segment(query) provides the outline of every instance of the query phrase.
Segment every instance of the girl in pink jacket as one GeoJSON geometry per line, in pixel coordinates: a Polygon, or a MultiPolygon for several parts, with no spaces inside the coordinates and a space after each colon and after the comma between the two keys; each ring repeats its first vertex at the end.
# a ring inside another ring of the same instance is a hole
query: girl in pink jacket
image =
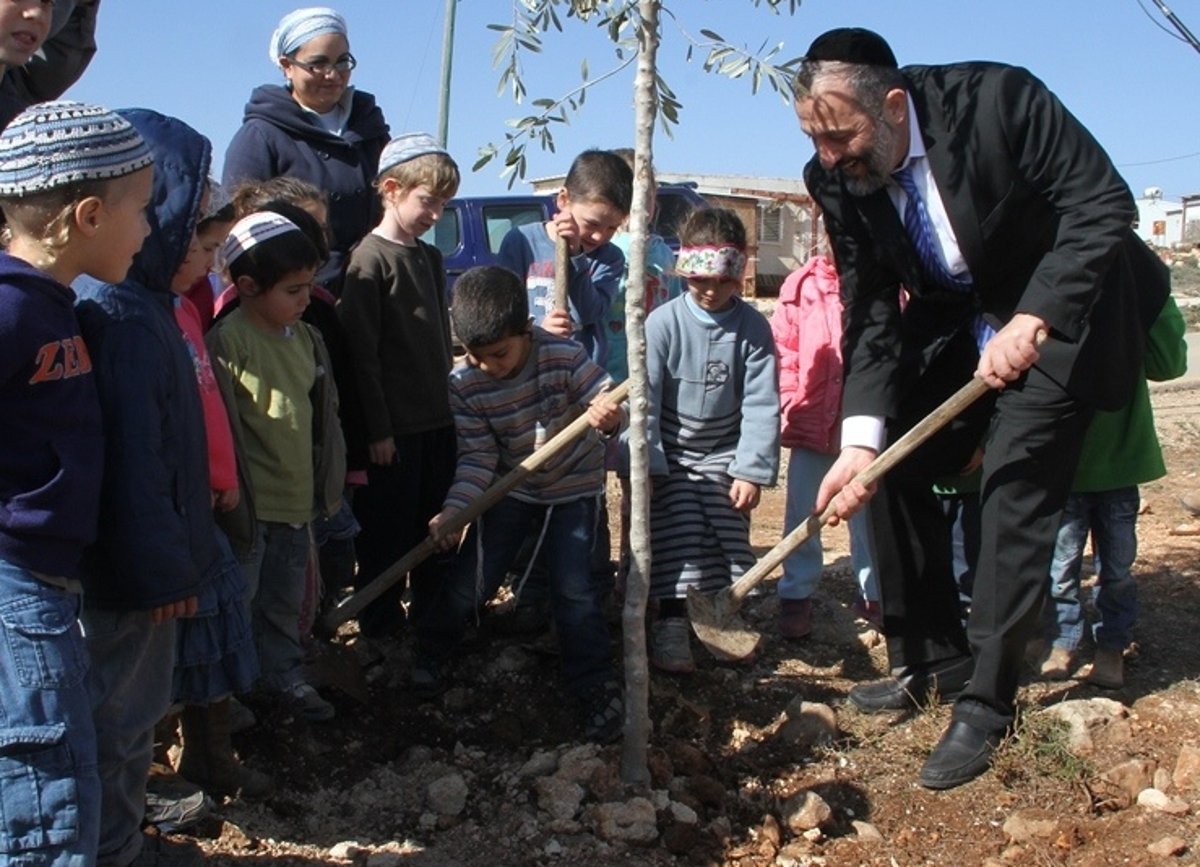
{"type": "MultiPolygon", "coordinates": [[[[809,259],[801,269],[790,274],[783,284],[771,323],[778,359],[781,404],[782,446],[790,448],[784,535],[810,516],[820,483],[839,451],[843,363],[841,358],[842,312],[836,269],[826,257],[817,255],[809,259]]],[[[784,638],[801,639],[811,634],[812,594],[823,571],[823,550],[819,536],[813,536],[786,559],[778,590],[780,601],[779,630],[784,638]]],[[[851,608],[856,615],[880,627],[882,617],[866,512],[860,512],[849,521],[852,566],[862,593],[851,608]]]]}

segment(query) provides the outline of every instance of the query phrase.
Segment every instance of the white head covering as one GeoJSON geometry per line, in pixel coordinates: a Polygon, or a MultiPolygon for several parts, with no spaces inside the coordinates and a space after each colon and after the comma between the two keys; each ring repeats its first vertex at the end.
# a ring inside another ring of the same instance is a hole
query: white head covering
{"type": "Polygon", "coordinates": [[[308,7],[293,11],[282,18],[271,37],[269,45],[269,56],[272,63],[281,68],[280,58],[292,54],[313,38],[330,33],[337,33],[348,38],[348,30],[345,20],[338,12],[328,7],[308,7]]]}
{"type": "Polygon", "coordinates": [[[298,232],[302,231],[291,221],[279,214],[267,211],[260,211],[245,216],[234,225],[220,247],[218,253],[218,264],[222,270],[226,269],[243,254],[256,245],[270,238],[290,232],[298,232]]]}

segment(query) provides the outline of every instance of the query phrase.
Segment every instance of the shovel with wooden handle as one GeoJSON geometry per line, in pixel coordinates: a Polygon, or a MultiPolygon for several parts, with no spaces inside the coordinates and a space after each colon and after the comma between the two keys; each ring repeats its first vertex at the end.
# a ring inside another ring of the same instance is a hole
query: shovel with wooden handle
{"type": "MultiPolygon", "coordinates": [[[[577,418],[487,489],[475,500],[446,522],[445,529],[448,534],[460,531],[506,496],[526,479],[586,432],[590,424],[585,414],[577,418]]],[[[352,595],[326,614],[321,624],[331,634],[344,622],[356,616],[368,605],[414,568],[438,550],[433,537],[427,537],[363,588],[352,595]]],[[[618,405],[627,398],[628,383],[621,383],[603,395],[613,405],[618,405]]]]}
{"type": "MultiPolygon", "coordinates": [[[[825,525],[834,514],[835,507],[832,499],[820,515],[812,515],[787,535],[731,586],[711,596],[699,593],[694,587],[688,590],[687,605],[693,630],[707,649],[720,659],[743,660],[755,653],[762,636],[751,628],[737,615],[747,594],[778,568],[785,558],[825,525]]],[[[931,412],[857,474],[854,480],[868,486],[873,484],[926,440],[990,390],[982,379],[973,379],[931,412]]]]}

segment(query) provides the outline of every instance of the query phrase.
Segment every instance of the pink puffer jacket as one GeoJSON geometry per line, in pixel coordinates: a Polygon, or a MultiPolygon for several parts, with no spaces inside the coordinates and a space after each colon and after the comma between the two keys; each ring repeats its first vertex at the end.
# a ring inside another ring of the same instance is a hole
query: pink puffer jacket
{"type": "Polygon", "coordinates": [[[799,447],[830,454],[838,451],[843,378],[841,347],[842,327],[838,277],[833,264],[824,256],[814,256],[801,269],[789,275],[783,284],[771,323],[778,359],[781,404],[782,446],[799,447]]]}

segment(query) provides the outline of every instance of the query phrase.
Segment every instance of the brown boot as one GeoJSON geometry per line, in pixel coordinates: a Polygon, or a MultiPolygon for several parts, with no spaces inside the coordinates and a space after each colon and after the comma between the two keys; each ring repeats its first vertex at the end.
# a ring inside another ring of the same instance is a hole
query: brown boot
{"type": "Polygon", "coordinates": [[[225,699],[207,706],[187,705],[181,715],[182,728],[184,743],[177,772],[186,779],[200,786],[211,795],[238,795],[250,799],[265,797],[273,791],[274,783],[271,777],[242,765],[233,750],[230,737],[229,699],[225,699]]]}

